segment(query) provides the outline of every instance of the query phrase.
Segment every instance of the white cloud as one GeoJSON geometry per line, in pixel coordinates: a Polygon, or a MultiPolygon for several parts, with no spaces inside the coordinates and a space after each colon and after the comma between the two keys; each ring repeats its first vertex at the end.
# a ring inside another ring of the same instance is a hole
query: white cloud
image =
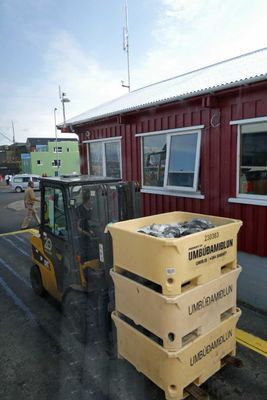
{"type": "Polygon", "coordinates": [[[265,22],[267,10],[267,3],[262,0],[257,0],[257,7],[252,7],[250,2],[226,0],[223,2],[215,0],[169,0],[160,0],[160,5],[158,11],[158,18],[154,26],[153,35],[154,40],[143,65],[135,72],[136,79],[144,85],[168,78],[248,52],[261,48],[266,46],[267,26],[265,22]]]}
{"type": "Polygon", "coordinates": [[[56,90],[59,83],[70,98],[72,103],[68,105],[72,114],[76,114],[119,95],[125,93],[125,89],[120,86],[120,82],[121,72],[111,70],[109,65],[100,65],[93,56],[84,52],[68,33],[64,32],[60,32],[57,37],[53,39],[45,56],[46,74],[51,74],[50,80],[56,90]],[[51,65],[55,66],[51,69],[51,65]]]}
{"type": "Polygon", "coordinates": [[[45,77],[38,80],[32,80],[29,86],[22,86],[16,87],[11,84],[8,85],[11,96],[6,98],[5,104],[6,110],[5,115],[0,118],[0,130],[4,130],[9,137],[12,137],[11,121],[9,126],[7,121],[14,120],[17,141],[22,141],[31,136],[53,136],[55,131],[54,128],[54,108],[58,108],[57,117],[57,123],[62,122],[63,117],[61,104],[59,98],[58,86],[61,85],[62,90],[66,92],[72,102],[66,104],[66,114],[67,118],[83,112],[88,109],[92,108],[98,104],[125,93],[126,89],[123,89],[120,84],[120,79],[122,75],[119,71],[115,72],[110,70],[108,66],[100,66],[97,61],[92,55],[86,54],[83,50],[67,32],[61,31],[48,43],[47,49],[44,53],[43,58],[43,71],[40,71],[40,76],[45,77]]]}
{"type": "MultiPolygon", "coordinates": [[[[257,7],[252,7],[250,2],[226,0],[222,2],[217,0],[159,0],[151,2],[158,10],[153,30],[148,33],[154,37],[150,42],[150,47],[139,60],[135,60],[134,47],[131,55],[131,73],[132,89],[175,76],[188,71],[250,51],[266,46],[267,28],[265,21],[267,10],[267,3],[263,0],[257,0],[257,7]]],[[[62,109],[58,94],[58,84],[72,101],[66,104],[66,117],[70,118],[113,98],[128,92],[119,85],[126,72],[107,62],[103,66],[97,59],[95,54],[86,52],[76,41],[71,31],[60,30],[55,33],[46,44],[46,48],[42,49],[42,65],[36,79],[28,77],[24,84],[16,86],[11,82],[2,84],[3,93],[7,94],[1,104],[0,131],[12,137],[11,119],[15,124],[17,140],[24,140],[29,136],[54,136],[54,108],[58,107],[57,122],[62,122],[62,109]]],[[[37,46],[39,32],[31,39],[37,46]]],[[[107,43],[100,43],[104,53],[107,43]]],[[[134,37],[135,31],[131,28],[130,37],[134,37]]],[[[135,29],[140,29],[137,25],[135,29]]]]}

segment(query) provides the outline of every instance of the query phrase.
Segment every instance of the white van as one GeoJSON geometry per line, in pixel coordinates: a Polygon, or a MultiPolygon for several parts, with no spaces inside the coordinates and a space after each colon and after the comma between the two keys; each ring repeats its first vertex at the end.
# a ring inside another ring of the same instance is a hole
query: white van
{"type": "Polygon", "coordinates": [[[28,182],[31,181],[33,181],[34,185],[34,190],[39,190],[40,177],[39,175],[25,174],[17,174],[19,175],[14,175],[12,181],[11,185],[13,190],[18,193],[26,190],[28,186],[28,182]]]}

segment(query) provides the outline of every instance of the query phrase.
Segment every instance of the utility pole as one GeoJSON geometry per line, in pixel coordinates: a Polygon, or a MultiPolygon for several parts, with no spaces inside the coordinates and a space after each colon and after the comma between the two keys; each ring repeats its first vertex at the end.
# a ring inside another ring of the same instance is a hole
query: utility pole
{"type": "Polygon", "coordinates": [[[58,148],[58,144],[57,129],[56,114],[57,108],[54,108],[54,121],[55,131],[56,147],[56,156],[57,166],[57,170],[55,175],[58,176],[59,176],[59,163],[58,148]]]}
{"type": "Polygon", "coordinates": [[[15,142],[15,132],[13,120],[10,122],[12,122],[12,126],[13,136],[13,145],[15,142]]]}

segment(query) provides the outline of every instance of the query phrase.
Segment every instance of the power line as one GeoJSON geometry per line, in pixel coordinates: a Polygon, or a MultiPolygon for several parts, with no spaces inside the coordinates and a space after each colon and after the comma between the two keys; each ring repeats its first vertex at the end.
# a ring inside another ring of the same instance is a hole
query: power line
{"type": "Polygon", "coordinates": [[[12,140],[7,136],[1,132],[0,133],[1,137],[2,136],[12,143],[13,143],[13,140],[12,140]]]}

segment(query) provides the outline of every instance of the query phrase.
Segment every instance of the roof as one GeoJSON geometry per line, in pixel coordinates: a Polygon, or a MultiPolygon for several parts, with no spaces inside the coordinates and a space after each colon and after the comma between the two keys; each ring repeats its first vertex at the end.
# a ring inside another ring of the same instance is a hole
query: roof
{"type": "Polygon", "coordinates": [[[29,146],[43,145],[47,145],[49,141],[50,142],[52,142],[59,141],[57,142],[72,141],[77,141],[77,139],[73,138],[55,138],[51,137],[43,138],[45,137],[40,138],[36,137],[31,137],[33,138],[27,138],[27,140],[26,144],[29,146]]]}
{"type": "Polygon", "coordinates": [[[208,66],[162,81],[133,91],[96,107],[85,112],[66,121],[66,125],[76,125],[115,115],[116,115],[160,104],[168,103],[176,100],[183,99],[232,87],[234,87],[267,79],[267,47],[262,49],[255,51],[208,66]]]}
{"type": "Polygon", "coordinates": [[[11,147],[25,147],[26,145],[26,143],[24,142],[16,142],[8,146],[11,147]]]}

